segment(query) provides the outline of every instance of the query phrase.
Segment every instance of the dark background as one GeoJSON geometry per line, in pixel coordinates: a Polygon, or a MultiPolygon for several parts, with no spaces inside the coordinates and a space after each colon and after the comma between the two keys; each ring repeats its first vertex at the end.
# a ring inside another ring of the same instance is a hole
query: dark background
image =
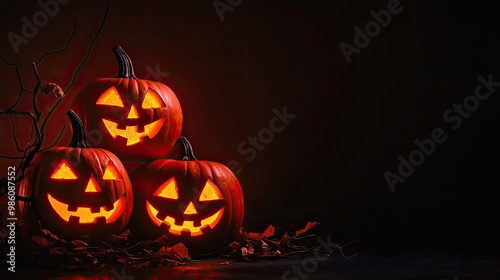
{"type": "MultiPolygon", "coordinates": [[[[362,28],[373,19],[369,11],[386,9],[388,1],[255,1],[245,0],[231,12],[225,12],[222,23],[211,1],[158,1],[114,1],[105,25],[87,63],[48,127],[46,145],[51,145],[63,125],[68,125],[62,114],[66,111],[75,92],[85,84],[97,78],[116,76],[117,67],[110,47],[120,44],[133,60],[136,74],[140,78],[148,75],[146,68],[160,66],[161,71],[171,73],[162,80],[177,94],[184,112],[184,134],[191,142],[198,158],[221,162],[238,161],[242,169],[238,176],[244,191],[246,206],[244,226],[248,229],[261,230],[271,223],[277,226],[295,225],[299,228],[308,221],[321,221],[319,231],[331,235],[333,241],[346,242],[361,237],[364,251],[394,249],[430,250],[481,250],[500,249],[500,198],[498,168],[500,133],[498,107],[500,100],[495,92],[454,132],[442,118],[444,112],[474,92],[479,74],[500,81],[499,3],[491,1],[401,1],[402,11],[358,54],[353,54],[351,64],[347,63],[339,47],[342,41],[352,45],[355,25],[362,28]],[[416,148],[413,140],[427,138],[436,127],[444,128],[449,138],[403,183],[398,183],[392,193],[383,175],[385,171],[397,172],[399,154],[405,157],[416,148]],[[237,150],[238,145],[269,125],[273,108],[282,109],[298,116],[249,163],[237,150]]],[[[35,86],[30,63],[45,52],[60,49],[69,37],[78,5],[77,0],[61,6],[59,13],[15,54],[6,36],[10,31],[21,35],[22,17],[30,19],[40,8],[35,1],[12,1],[2,1],[0,53],[10,61],[17,61],[24,82],[30,89],[35,86]]],[[[74,40],[64,54],[47,57],[38,67],[43,78],[66,88],[78,63],[83,59],[91,39],[79,26],[74,40]]],[[[13,67],[0,64],[2,90],[0,108],[5,108],[15,101],[19,89],[13,67]]],[[[84,1],[80,18],[90,32],[95,35],[106,6],[105,1],[84,1]]],[[[2,116],[0,120],[1,133],[0,154],[15,155],[8,117],[2,116]]],[[[30,128],[25,119],[17,118],[17,138],[27,140],[30,128]]],[[[44,114],[57,98],[51,96],[39,96],[38,105],[44,114]]],[[[25,95],[19,109],[30,109],[29,95],[25,95]]],[[[1,160],[0,167],[3,171],[15,161],[1,160]]],[[[59,144],[67,145],[69,129],[59,144]]]]}

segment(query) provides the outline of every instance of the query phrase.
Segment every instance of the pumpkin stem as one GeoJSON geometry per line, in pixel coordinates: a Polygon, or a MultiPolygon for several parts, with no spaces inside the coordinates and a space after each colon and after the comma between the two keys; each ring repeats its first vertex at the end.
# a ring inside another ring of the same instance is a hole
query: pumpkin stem
{"type": "Polygon", "coordinates": [[[197,160],[193,153],[193,150],[191,145],[187,139],[186,137],[182,136],[180,137],[179,137],[176,143],[182,145],[181,152],[177,160],[183,160],[188,161],[193,160],[197,160]]]}
{"type": "Polygon", "coordinates": [[[119,73],[117,77],[118,78],[128,78],[137,79],[137,78],[134,73],[133,66],[132,62],[130,58],[120,46],[116,45],[112,47],[112,49],[117,61],[119,65],[119,73]]]}
{"type": "Polygon", "coordinates": [[[72,110],[68,110],[67,115],[70,120],[73,133],[72,139],[70,144],[67,146],[74,148],[88,148],[87,144],[86,137],[83,124],[81,120],[77,114],[72,110]]]}

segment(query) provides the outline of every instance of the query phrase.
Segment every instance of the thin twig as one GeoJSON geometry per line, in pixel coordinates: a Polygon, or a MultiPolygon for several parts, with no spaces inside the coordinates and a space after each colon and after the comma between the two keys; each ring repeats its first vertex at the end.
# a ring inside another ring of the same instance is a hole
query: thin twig
{"type": "Polygon", "coordinates": [[[31,130],[30,134],[30,138],[26,141],[25,146],[29,146],[28,145],[33,139],[34,131],[34,127],[32,127],[31,130]]]}
{"type": "Polygon", "coordinates": [[[24,152],[24,150],[23,150],[19,147],[16,135],[15,123],[14,122],[13,117],[10,113],[9,116],[12,129],[13,136],[17,151],[20,152],[24,152]]]}
{"type": "Polygon", "coordinates": [[[84,24],[78,17],[78,22],[86,33],[87,33],[93,41],[94,37],[84,24]]]}
{"type": "Polygon", "coordinates": [[[15,68],[16,75],[19,85],[19,92],[16,101],[12,105],[7,108],[9,109],[13,109],[20,101],[22,97],[23,92],[25,91],[29,93],[32,93],[24,87],[22,80],[17,64],[15,62],[11,62],[7,61],[0,53],[0,59],[6,64],[15,68]]]}
{"type": "Polygon", "coordinates": [[[38,91],[40,87],[41,81],[40,75],[38,71],[37,66],[35,63],[32,63],[32,69],[37,80],[37,82],[35,86],[33,91],[32,104],[37,120],[38,121],[40,120],[41,112],[38,110],[37,105],[37,99],[36,99],[38,91]]]}
{"type": "Polygon", "coordinates": [[[82,0],[80,0],[79,3],[76,16],[75,16],[72,33],[70,35],[65,45],[62,49],[56,51],[48,52],[45,53],[37,60],[36,65],[38,65],[46,56],[58,54],[65,52],[68,48],[74,37],[76,33],[78,19],[80,14],[82,4],[82,0]]]}
{"type": "Polygon", "coordinates": [[[59,141],[65,130],[66,126],[63,126],[63,128],[59,134],[57,138],[53,144],[40,150],[39,152],[42,152],[54,147],[59,141]]]}

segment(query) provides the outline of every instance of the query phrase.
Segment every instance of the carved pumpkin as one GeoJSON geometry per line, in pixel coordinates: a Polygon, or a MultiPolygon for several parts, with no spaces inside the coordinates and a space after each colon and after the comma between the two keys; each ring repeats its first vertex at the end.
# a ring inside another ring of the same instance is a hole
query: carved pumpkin
{"type": "Polygon", "coordinates": [[[183,120],[180,103],[172,90],[163,83],[139,79],[135,76],[131,60],[121,47],[113,46],[113,52],[119,64],[120,69],[119,74],[116,78],[102,78],[88,84],[78,92],[73,102],[74,109],[78,111],[88,131],[98,128],[102,133],[102,137],[97,137],[98,147],[110,150],[122,160],[140,161],[164,157],[170,152],[181,132],[183,120]]]}
{"type": "Polygon", "coordinates": [[[62,237],[73,238],[79,235],[87,235],[97,238],[102,238],[112,233],[117,234],[123,231],[131,217],[133,204],[133,195],[130,181],[126,171],[120,160],[113,154],[106,150],[95,148],[88,148],[82,122],[72,110],[66,113],[70,119],[73,131],[73,137],[69,147],[55,147],[36,154],[27,170],[19,188],[19,195],[30,199],[31,205],[20,202],[19,212],[24,220],[28,225],[35,220],[40,220],[42,227],[62,237]]]}
{"type": "Polygon", "coordinates": [[[221,249],[229,244],[239,231],[243,218],[244,205],[242,190],[236,176],[225,166],[220,163],[198,160],[194,157],[191,146],[185,137],[180,137],[178,141],[182,148],[181,155],[177,160],[171,159],[161,159],[139,166],[130,174],[134,192],[135,205],[130,227],[134,236],[146,239],[151,239],[166,235],[174,243],[181,242],[187,245],[190,250],[207,251],[221,249]]]}

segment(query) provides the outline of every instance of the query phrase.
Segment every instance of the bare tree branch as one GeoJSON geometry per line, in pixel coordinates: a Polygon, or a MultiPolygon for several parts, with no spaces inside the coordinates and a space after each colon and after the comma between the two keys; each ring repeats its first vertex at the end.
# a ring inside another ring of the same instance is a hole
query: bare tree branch
{"type": "Polygon", "coordinates": [[[80,19],[78,19],[78,21],[85,32],[89,35],[92,40],[94,39],[94,37],[91,33],[86,27],[80,19]]]}
{"type": "Polygon", "coordinates": [[[71,81],[64,93],[69,92],[75,84],[77,78],[81,70],[86,64],[89,59],[90,54],[97,39],[103,28],[109,13],[112,1],[108,0],[108,4],[101,23],[94,37],[92,35],[79,18],[83,1],[80,0],[77,12],[73,22],[73,29],[66,43],[62,49],[55,51],[44,53],[37,61],[32,63],[32,69],[37,82],[32,92],[26,89],[21,78],[17,64],[14,62],[8,62],[0,53],[0,60],[7,65],[14,67],[19,85],[19,91],[18,96],[14,104],[4,110],[0,110],[0,116],[5,115],[9,115],[14,136],[14,141],[18,152],[23,152],[22,156],[0,155],[0,158],[7,159],[21,160],[18,167],[19,172],[15,182],[21,181],[24,178],[26,169],[36,154],[51,148],[56,145],[62,136],[65,130],[65,125],[59,134],[55,142],[51,145],[42,149],[41,148],[45,138],[45,128],[50,118],[57,107],[61,102],[63,98],[59,98],[46,114],[45,118],[41,121],[41,113],[38,109],[37,104],[37,95],[41,88],[43,80],[40,75],[37,66],[47,56],[64,53],[69,47],[75,36],[77,27],[80,24],[85,32],[89,34],[92,39],[84,59],[76,68],[71,81]],[[30,138],[25,144],[24,150],[20,145],[15,133],[16,128],[12,115],[17,115],[28,116],[32,120],[32,124],[30,138]],[[32,94],[32,107],[33,112],[27,111],[14,110],[22,98],[24,91],[32,94]]]}
{"type": "MultiPolygon", "coordinates": [[[[107,18],[111,6],[112,0],[108,0],[108,5],[105,11],[103,18],[94,38],[91,42],[89,46],[85,57],[83,61],[80,63],[76,69],[71,82],[65,91],[65,95],[71,90],[75,83],[77,77],[81,70],[86,64],[90,56],[90,54],[93,49],[93,47],[103,28],[107,18]]],[[[43,121],[41,126],[41,130],[44,131],[44,129],[48,121],[57,107],[62,101],[62,99],[59,99],[51,108],[47,114],[47,115],[43,121]]]]}
{"type": "Polygon", "coordinates": [[[15,62],[11,62],[7,61],[0,53],[0,59],[6,64],[10,66],[13,66],[15,69],[16,74],[19,85],[19,91],[18,96],[16,100],[13,105],[9,106],[8,109],[12,109],[18,104],[21,99],[23,92],[27,91],[25,92],[32,93],[24,87],[19,71],[17,64],[15,62]]]}
{"type": "Polygon", "coordinates": [[[18,144],[17,138],[15,133],[16,131],[15,127],[15,123],[14,123],[12,114],[9,114],[10,121],[12,129],[13,136],[17,151],[19,152],[23,152],[26,150],[21,149],[18,144]]]}
{"type": "Polygon", "coordinates": [[[38,122],[38,120],[40,120],[41,113],[39,111],[37,107],[37,102],[36,98],[38,91],[40,87],[41,81],[40,75],[37,68],[36,64],[33,61],[32,66],[32,68],[35,76],[37,80],[37,82],[35,86],[33,91],[32,104],[38,122]]]}
{"type": "Polygon", "coordinates": [[[66,126],[63,126],[63,128],[59,134],[57,138],[52,145],[51,145],[40,150],[39,152],[42,152],[47,150],[55,146],[62,136],[65,130],[66,126]]]}
{"type": "Polygon", "coordinates": [[[36,133],[36,137],[35,144],[25,149],[23,156],[19,158],[11,156],[0,156],[0,158],[11,159],[23,159],[18,170],[22,170],[21,178],[15,181],[20,181],[24,176],[24,170],[34,156],[34,155],[39,149],[41,145],[41,132],[36,117],[31,112],[6,109],[8,110],[0,110],[0,116],[5,114],[14,115],[21,115],[28,116],[32,119],[33,123],[36,133]],[[34,150],[28,152],[31,147],[34,147],[34,150]]]}
{"type": "Polygon", "coordinates": [[[51,55],[60,54],[66,51],[67,51],[68,48],[74,37],[76,33],[77,25],[77,21],[78,23],[82,4],[82,0],[80,0],[79,3],[76,16],[75,16],[72,33],[70,35],[65,45],[62,49],[56,51],[48,52],[45,53],[37,60],[36,65],[37,65],[47,56],[51,55]]]}

